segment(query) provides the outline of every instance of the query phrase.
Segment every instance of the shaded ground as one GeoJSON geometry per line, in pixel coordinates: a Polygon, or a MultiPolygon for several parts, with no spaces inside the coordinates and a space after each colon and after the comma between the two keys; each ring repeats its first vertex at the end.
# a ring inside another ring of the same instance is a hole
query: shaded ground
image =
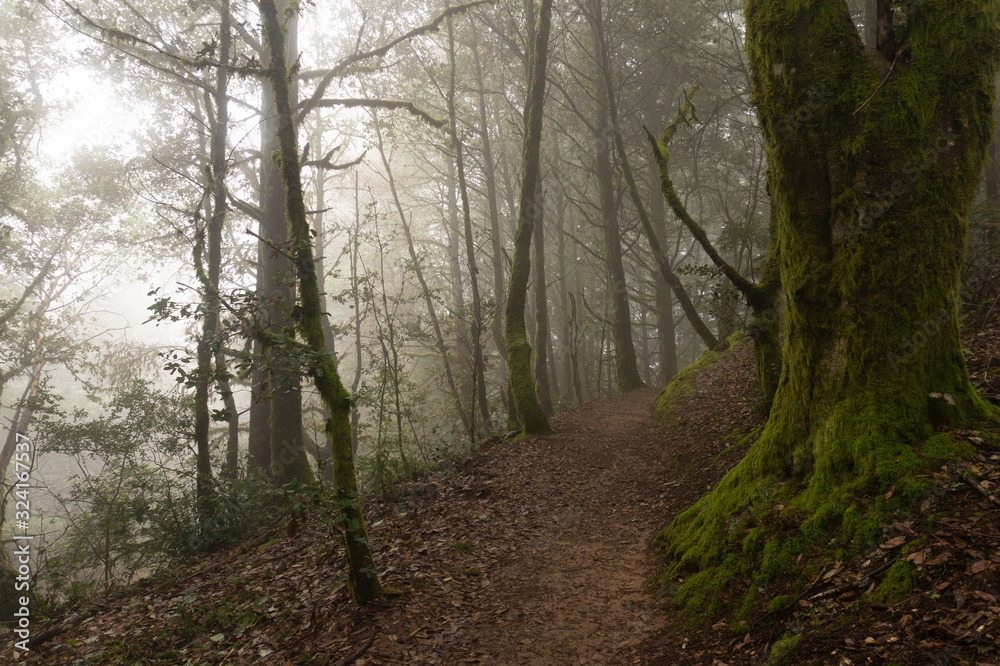
{"type": "Polygon", "coordinates": [[[646,539],[719,478],[741,453],[736,449],[721,454],[733,429],[752,430],[755,418],[743,395],[753,385],[751,357],[742,349],[734,363],[711,370],[684,400],[683,425],[665,431],[652,418],[653,389],[593,402],[561,414],[552,421],[559,434],[499,445],[452,471],[405,485],[402,499],[367,506],[370,534],[384,581],[399,593],[359,611],[346,602],[339,548],[315,519],[304,524],[292,540],[282,531],[270,543],[239,549],[171,576],[161,576],[107,604],[104,610],[37,648],[37,663],[228,663],[343,663],[364,647],[357,664],[602,664],[643,662],[637,650],[648,639],[662,635],[646,539]]]}
{"type": "MultiPolygon", "coordinates": [[[[646,540],[712,485],[744,454],[746,444],[734,445],[756,427],[753,366],[748,345],[697,377],[664,428],[652,418],[653,389],[592,402],[555,417],[556,436],[500,444],[453,469],[401,486],[397,499],[372,501],[365,507],[378,566],[392,595],[361,610],[351,606],[343,586],[341,547],[316,518],[308,520],[291,537],[282,524],[273,535],[155,578],[76,617],[81,621],[32,652],[32,663],[181,664],[762,664],[782,635],[802,634],[794,664],[955,664],[998,663],[994,648],[1000,636],[1000,512],[993,503],[1000,478],[1000,459],[972,429],[951,433],[982,448],[976,458],[932,472],[936,489],[929,501],[887,526],[886,543],[867,556],[832,566],[784,609],[747,618],[750,634],[733,634],[734,618],[722,618],[715,626],[687,631],[680,620],[662,611],[654,578],[658,567],[646,540]],[[911,560],[921,573],[910,596],[892,605],[870,603],[867,597],[893,561],[911,560]]],[[[989,394],[997,384],[993,369],[1000,333],[988,326],[985,334],[967,337],[971,373],[989,394]]],[[[0,661],[12,654],[8,643],[0,661]]]]}

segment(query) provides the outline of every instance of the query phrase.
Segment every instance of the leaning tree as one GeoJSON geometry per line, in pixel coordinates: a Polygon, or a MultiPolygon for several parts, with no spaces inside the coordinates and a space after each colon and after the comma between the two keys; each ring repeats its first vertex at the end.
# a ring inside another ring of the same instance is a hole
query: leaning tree
{"type": "Polygon", "coordinates": [[[922,459],[923,445],[940,425],[995,415],[970,385],[960,342],[958,296],[968,217],[992,134],[996,69],[1000,32],[1000,4],[993,0],[924,0],[883,4],[877,49],[864,48],[845,0],[746,0],[747,45],[755,104],[767,146],[770,190],[777,228],[785,317],[782,373],[768,424],[743,461],[659,537],[672,566],[668,574],[701,572],[686,578],[678,601],[693,603],[739,576],[765,583],[795,569],[797,556],[831,543],[845,555],[872,546],[882,533],[881,523],[894,502],[913,501],[926,489],[914,474],[922,459]]]}

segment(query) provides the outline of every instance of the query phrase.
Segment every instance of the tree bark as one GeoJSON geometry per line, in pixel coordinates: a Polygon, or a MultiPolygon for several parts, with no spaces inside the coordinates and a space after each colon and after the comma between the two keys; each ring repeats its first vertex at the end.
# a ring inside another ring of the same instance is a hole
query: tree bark
{"type": "Polygon", "coordinates": [[[211,129],[211,165],[207,169],[207,186],[212,190],[212,212],[206,229],[198,229],[194,253],[194,265],[202,286],[203,326],[197,345],[197,378],[195,402],[195,440],[197,452],[196,493],[203,542],[211,542],[212,536],[209,532],[215,510],[210,448],[210,425],[209,396],[211,387],[215,382],[212,365],[216,344],[214,339],[219,329],[220,319],[220,284],[222,235],[226,217],[226,186],[228,127],[228,72],[226,68],[230,56],[231,38],[231,21],[229,0],[222,0],[219,55],[222,66],[217,67],[213,102],[216,116],[212,118],[212,107],[206,98],[205,108],[211,129]],[[207,235],[208,268],[206,273],[203,259],[207,235]]]}
{"type": "Polygon", "coordinates": [[[534,306],[535,318],[533,371],[536,384],[536,391],[541,406],[547,417],[554,413],[551,394],[548,365],[548,350],[550,341],[549,326],[549,312],[547,290],[546,262],[544,230],[545,210],[540,177],[536,197],[539,203],[536,213],[533,236],[534,256],[534,306]]]}
{"type": "Polygon", "coordinates": [[[879,521],[889,508],[903,508],[924,486],[913,476],[920,463],[919,448],[938,427],[996,413],[971,387],[960,342],[959,287],[970,207],[980,181],[986,150],[992,135],[1000,25],[1000,6],[989,0],[925,3],[907,17],[906,35],[895,35],[910,51],[907,59],[875,61],[865,50],[842,0],[820,0],[806,5],[788,0],[748,0],[746,13],[754,98],[767,148],[770,189],[780,247],[785,339],[781,378],[767,426],[741,463],[700,502],[682,514],[660,539],[666,553],[675,563],[673,571],[701,568],[700,581],[752,578],[756,587],[773,580],[760,565],[763,554],[794,569],[796,553],[843,549],[843,558],[877,547],[883,531],[879,521]],[[746,524],[746,506],[773,507],[777,501],[784,507],[782,518],[763,516],[759,525],[746,524]],[[723,564],[731,547],[743,554],[723,564]],[[721,565],[736,577],[714,571],[721,565]],[[746,533],[754,538],[738,545],[746,533]]]}
{"type": "Polygon", "coordinates": [[[490,132],[490,127],[483,75],[479,53],[477,31],[473,29],[473,54],[477,78],[477,94],[479,117],[479,132],[482,145],[483,165],[483,174],[486,186],[491,238],[493,278],[494,308],[491,329],[494,341],[501,359],[500,367],[502,374],[506,375],[506,350],[503,337],[503,313],[506,295],[503,248],[503,238],[500,225],[497,184],[490,132]]]}
{"type": "Polygon", "coordinates": [[[434,331],[436,347],[441,358],[449,390],[456,404],[456,411],[462,422],[465,431],[468,435],[471,431],[470,415],[463,406],[460,393],[456,385],[450,359],[437,312],[434,306],[432,294],[424,276],[422,265],[416,252],[410,226],[401,202],[385,149],[378,117],[373,110],[377,143],[376,144],[386,173],[394,203],[403,228],[409,254],[434,331]]]}
{"type": "Polygon", "coordinates": [[[759,284],[751,282],[734,267],[724,260],[709,239],[706,232],[691,216],[674,187],[669,172],[669,145],[678,128],[694,115],[692,99],[697,87],[687,92],[679,112],[668,125],[659,141],[650,135],[649,139],[660,174],[661,191],[675,214],[699,243],[709,257],[746,301],[754,316],[750,325],[750,334],[754,341],[755,362],[758,372],[758,382],[761,392],[761,409],[765,414],[769,413],[780,377],[781,355],[778,326],[780,315],[780,283],[778,230],[774,215],[775,209],[771,208],[772,218],[769,227],[769,243],[767,257],[759,284]]]}
{"type": "MultiPolygon", "coordinates": [[[[473,305],[471,332],[471,339],[473,362],[472,367],[473,403],[470,407],[470,414],[474,414],[478,403],[484,429],[489,431],[492,427],[485,383],[485,365],[482,341],[483,323],[482,303],[480,294],[478,270],[465,169],[464,147],[459,135],[455,104],[456,86],[456,60],[454,30],[451,17],[447,22],[449,48],[449,84],[448,99],[449,125],[451,140],[455,153],[455,161],[462,209],[466,259],[469,275],[473,305]]],[[[475,427],[470,434],[470,440],[474,444],[476,440],[475,427]]]]}
{"type": "MultiPolygon", "coordinates": [[[[279,149],[277,107],[279,101],[270,77],[262,85],[262,107],[264,118],[261,127],[261,208],[263,216],[260,236],[266,240],[260,270],[263,276],[263,288],[261,294],[269,321],[269,332],[273,334],[292,333],[293,325],[290,314],[295,303],[295,275],[293,263],[289,258],[289,240],[285,214],[286,186],[283,182],[280,167],[273,159],[279,149]]],[[[303,430],[301,380],[298,369],[291,367],[281,357],[277,349],[272,349],[269,355],[269,373],[265,380],[270,408],[268,417],[269,433],[270,478],[280,484],[296,481],[305,483],[314,479],[307,455],[303,430]]],[[[297,18],[293,14],[286,25],[287,38],[282,34],[282,43],[286,45],[281,57],[284,62],[293,62],[297,57],[297,18]]],[[[270,67],[273,50],[267,43],[262,60],[264,67],[270,67]]],[[[297,95],[297,86],[294,80],[287,86],[292,104],[297,95]]],[[[279,16],[284,13],[286,1],[279,0],[279,16]]]]}
{"type": "Polygon", "coordinates": [[[505,309],[505,343],[508,355],[509,380],[517,415],[524,435],[550,434],[551,428],[539,403],[531,370],[531,351],[525,324],[525,312],[530,269],[530,253],[537,209],[536,203],[539,174],[548,45],[551,22],[552,0],[542,0],[534,44],[526,104],[523,161],[518,223],[510,281],[510,291],[505,309]]]}
{"type": "MultiPolygon", "coordinates": [[[[678,372],[676,337],[673,309],[673,299],[670,286],[660,271],[653,271],[656,315],[658,365],[658,383],[662,386],[666,386],[678,372]]],[[[658,238],[665,239],[667,232],[665,207],[663,198],[655,193],[650,199],[650,215],[654,230],[658,238]]],[[[657,192],[659,181],[659,174],[655,164],[652,164],[653,185],[650,192],[657,192]]]]}

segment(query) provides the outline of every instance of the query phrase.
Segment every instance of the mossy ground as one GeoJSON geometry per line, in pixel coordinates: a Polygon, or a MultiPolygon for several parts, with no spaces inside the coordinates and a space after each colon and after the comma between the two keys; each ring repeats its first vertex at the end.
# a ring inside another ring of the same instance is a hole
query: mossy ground
{"type": "Polygon", "coordinates": [[[738,332],[727,338],[727,346],[725,350],[719,351],[707,350],[692,363],[680,371],[667,386],[660,391],[654,403],[654,414],[668,422],[672,419],[674,408],[679,398],[692,392],[694,379],[706,369],[718,363],[729,356],[739,345],[746,343],[749,339],[745,333],[738,332]]]}
{"type": "MultiPolygon", "coordinates": [[[[735,482],[740,476],[732,473],[653,540],[667,564],[660,581],[670,593],[671,605],[681,609],[694,622],[708,621],[730,611],[738,621],[753,615],[787,593],[797,594],[817,575],[837,562],[866,553],[881,544],[894,517],[916,509],[933,491],[929,476],[944,464],[965,460],[976,453],[976,448],[956,435],[942,432],[934,434],[920,446],[897,452],[896,456],[875,466],[871,475],[838,483],[819,504],[803,482],[778,476],[745,489],[735,482]]],[[[903,569],[892,569],[886,577],[886,587],[879,587],[878,598],[886,600],[904,586],[903,569]]],[[[999,433],[986,433],[990,440],[999,433]]]]}

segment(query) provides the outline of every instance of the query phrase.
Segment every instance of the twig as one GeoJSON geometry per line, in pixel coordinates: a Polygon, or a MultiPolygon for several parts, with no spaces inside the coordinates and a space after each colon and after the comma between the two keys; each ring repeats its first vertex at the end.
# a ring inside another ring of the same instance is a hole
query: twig
{"type": "Polygon", "coordinates": [[[348,666],[352,664],[366,652],[373,645],[376,635],[376,630],[373,626],[371,633],[368,639],[359,648],[336,663],[336,666],[348,666]]]}
{"type": "Polygon", "coordinates": [[[881,89],[887,82],[893,72],[896,65],[902,52],[896,54],[896,56],[882,81],[868,99],[856,110],[852,113],[852,117],[857,115],[861,111],[873,100],[881,89]]]}
{"type": "Polygon", "coordinates": [[[851,582],[834,589],[819,593],[809,599],[811,601],[820,600],[827,597],[838,595],[853,588],[860,588],[864,582],[888,569],[899,560],[899,555],[897,557],[887,561],[886,563],[861,577],[851,582]]]}
{"type": "Polygon", "coordinates": [[[34,648],[63,633],[69,630],[76,625],[96,614],[96,610],[90,610],[75,616],[55,627],[49,629],[29,639],[28,644],[28,648],[34,648]]]}
{"type": "Polygon", "coordinates": [[[1000,506],[1000,500],[993,496],[988,491],[981,487],[977,481],[969,475],[963,475],[962,478],[967,484],[974,488],[988,500],[992,504],[995,506],[1000,506]]]}

